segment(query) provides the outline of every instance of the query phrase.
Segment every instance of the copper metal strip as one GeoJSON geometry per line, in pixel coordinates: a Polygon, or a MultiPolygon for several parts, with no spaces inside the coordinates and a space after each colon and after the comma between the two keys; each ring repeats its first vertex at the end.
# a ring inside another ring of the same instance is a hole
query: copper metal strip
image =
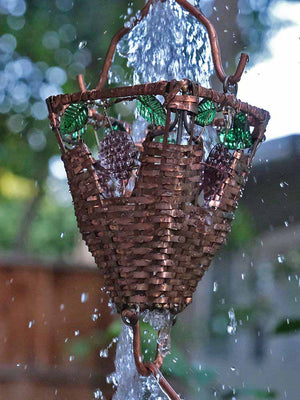
{"type": "MultiPolygon", "coordinates": [[[[46,101],[49,109],[55,113],[61,111],[63,106],[72,103],[83,101],[94,101],[100,99],[121,98],[136,97],[143,95],[161,95],[166,96],[167,88],[170,82],[163,81],[138,85],[100,90],[94,90],[83,92],[78,92],[71,94],[65,94],[49,97],[46,101]]],[[[229,95],[215,91],[198,85],[198,96],[209,99],[219,104],[227,105],[253,116],[257,121],[266,123],[269,120],[270,116],[268,112],[262,109],[250,105],[239,100],[233,95],[229,95]]]]}

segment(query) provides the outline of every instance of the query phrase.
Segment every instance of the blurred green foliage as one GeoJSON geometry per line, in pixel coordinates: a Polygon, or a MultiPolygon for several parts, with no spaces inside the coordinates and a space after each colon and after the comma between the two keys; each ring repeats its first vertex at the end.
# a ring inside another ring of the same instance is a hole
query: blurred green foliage
{"type": "Polygon", "coordinates": [[[280,321],[276,327],[275,326],[274,333],[277,334],[281,334],[279,335],[286,334],[292,334],[299,333],[300,329],[300,319],[296,318],[285,318],[284,320],[280,321]]]}
{"type": "Polygon", "coordinates": [[[254,225],[253,221],[249,212],[243,205],[239,205],[235,215],[235,219],[232,225],[232,230],[228,238],[227,247],[228,251],[232,251],[244,248],[245,249],[250,248],[254,240],[257,235],[254,225]]]}

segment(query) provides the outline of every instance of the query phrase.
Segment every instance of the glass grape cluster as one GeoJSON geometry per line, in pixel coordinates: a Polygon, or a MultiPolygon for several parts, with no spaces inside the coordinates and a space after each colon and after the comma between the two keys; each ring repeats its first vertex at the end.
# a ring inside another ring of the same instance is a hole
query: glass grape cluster
{"type": "Polygon", "coordinates": [[[104,196],[121,196],[124,192],[124,190],[132,171],[136,167],[137,159],[137,152],[133,141],[132,140],[130,135],[124,130],[113,130],[105,136],[99,146],[99,159],[95,166],[99,177],[100,184],[104,190],[104,196]]]}
{"type": "Polygon", "coordinates": [[[214,195],[218,192],[224,180],[230,173],[230,167],[233,161],[233,157],[229,150],[222,144],[217,144],[211,151],[204,165],[204,167],[201,173],[200,191],[204,190],[204,197],[205,201],[210,201],[214,195]]]}

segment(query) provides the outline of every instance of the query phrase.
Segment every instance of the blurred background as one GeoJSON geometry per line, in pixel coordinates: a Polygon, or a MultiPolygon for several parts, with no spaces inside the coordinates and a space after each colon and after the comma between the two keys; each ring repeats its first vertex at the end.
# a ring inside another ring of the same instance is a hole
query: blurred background
{"type": "MultiPolygon", "coordinates": [[[[128,1],[121,0],[0,0],[0,314],[0,400],[33,399],[109,399],[113,390],[105,381],[105,376],[113,371],[114,341],[120,330],[119,319],[111,315],[102,280],[78,233],[71,200],[56,141],[49,127],[44,99],[51,95],[77,91],[76,75],[83,73],[89,88],[95,87],[109,43],[114,33],[144,5],[143,0],[128,1]]],[[[259,150],[228,243],[217,257],[199,286],[191,306],[180,315],[172,332],[173,350],[166,360],[165,372],[186,399],[299,399],[300,329],[299,295],[300,279],[299,160],[300,146],[298,110],[300,59],[300,2],[268,0],[204,0],[197,2],[217,28],[224,63],[227,71],[232,74],[241,51],[249,53],[250,62],[239,88],[239,99],[269,110],[272,118],[267,133],[267,140],[259,150]]],[[[118,58],[112,68],[111,80],[125,82],[131,79],[124,59],[118,58]]],[[[115,113],[130,121],[133,111],[120,104],[115,113]]],[[[221,89],[214,77],[211,82],[216,89],[221,89]]]]}

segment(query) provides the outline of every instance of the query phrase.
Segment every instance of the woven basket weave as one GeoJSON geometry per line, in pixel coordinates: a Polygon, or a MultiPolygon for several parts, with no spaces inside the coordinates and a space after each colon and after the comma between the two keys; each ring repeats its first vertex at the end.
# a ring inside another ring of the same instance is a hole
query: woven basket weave
{"type": "Polygon", "coordinates": [[[106,287],[119,312],[128,306],[137,308],[141,311],[148,309],[168,309],[175,313],[182,311],[192,300],[193,293],[216,252],[225,241],[230,228],[234,212],[248,173],[248,157],[241,151],[234,152],[229,173],[219,184],[217,193],[201,207],[196,205],[199,193],[201,175],[205,168],[202,162],[203,151],[199,145],[178,145],[152,142],[145,140],[140,160],[139,179],[130,197],[124,197],[104,199],[99,195],[103,193],[95,167],[95,161],[86,145],[82,143],[65,153],[62,158],[65,166],[79,228],[86,243],[105,279],[106,287]]]}

